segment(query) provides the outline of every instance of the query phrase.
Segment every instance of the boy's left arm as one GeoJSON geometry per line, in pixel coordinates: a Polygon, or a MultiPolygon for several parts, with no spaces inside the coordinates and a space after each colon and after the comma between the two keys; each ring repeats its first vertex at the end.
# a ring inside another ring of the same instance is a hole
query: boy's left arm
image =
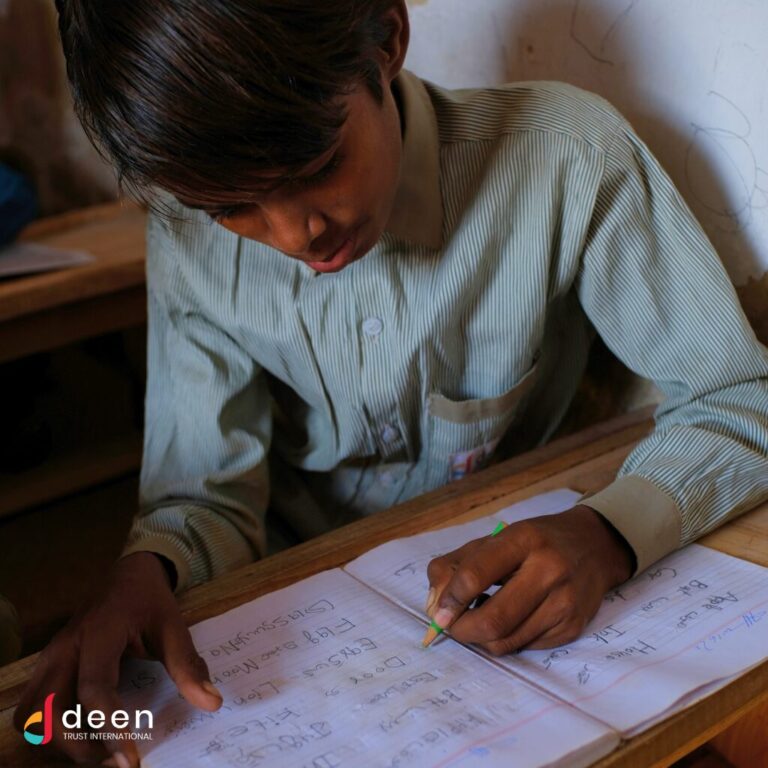
{"type": "Polygon", "coordinates": [[[654,381],[667,397],[657,411],[655,432],[638,444],[611,485],[562,514],[515,523],[496,536],[474,541],[429,563],[428,614],[461,641],[478,643],[498,655],[524,647],[552,647],[575,639],[599,607],[605,591],[674,550],[768,498],[768,351],[757,341],[715,251],[662,168],[623,120],[606,155],[603,179],[598,192],[575,283],[584,310],[608,346],[631,370],[654,381]],[[464,613],[474,597],[496,582],[504,586],[480,608],[464,613]]]}
{"type": "Polygon", "coordinates": [[[657,411],[655,431],[638,445],[626,461],[614,483],[582,503],[601,513],[634,549],[638,571],[768,497],[768,351],[757,340],[741,308],[734,289],[714,249],[665,172],[628,125],[622,124],[606,157],[605,171],[585,246],[577,282],[581,302],[592,323],[613,352],[633,371],[655,382],[666,398],[657,411]]]}

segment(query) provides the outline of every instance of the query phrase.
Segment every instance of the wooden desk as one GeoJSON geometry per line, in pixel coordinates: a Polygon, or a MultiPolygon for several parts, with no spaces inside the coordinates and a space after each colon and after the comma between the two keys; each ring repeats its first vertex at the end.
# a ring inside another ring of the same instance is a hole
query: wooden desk
{"type": "MultiPolygon", "coordinates": [[[[0,279],[0,363],[59,348],[78,341],[146,324],[145,257],[145,235],[146,213],[132,202],[96,206],[37,221],[23,232],[20,239],[60,248],[88,252],[95,260],[86,265],[29,276],[0,279]]],[[[72,455],[51,459],[42,467],[9,476],[0,475],[0,517],[13,514],[138,470],[141,452],[141,436],[135,434],[102,445],[88,446],[72,455]]]]}
{"type": "Polygon", "coordinates": [[[79,340],[144,324],[146,320],[145,277],[145,212],[132,203],[111,203],[41,220],[26,228],[20,239],[66,249],[87,251],[95,258],[94,262],[78,267],[30,276],[0,280],[0,363],[39,352],[54,349],[79,340]]]}
{"type": "MultiPolygon", "coordinates": [[[[470,477],[236,571],[184,594],[180,601],[187,623],[195,623],[328,568],[341,566],[381,542],[489,514],[498,509],[544,491],[566,486],[585,492],[594,491],[609,483],[631,446],[651,428],[648,410],[614,420],[561,440],[470,477]]],[[[696,748],[753,708],[768,701],[768,661],[720,691],[635,738],[595,765],[599,768],[665,766],[696,748]]],[[[12,711],[35,663],[35,657],[29,657],[0,670],[0,765],[34,768],[45,763],[12,729],[12,711]]],[[[768,566],[768,505],[748,514],[704,539],[706,545],[768,566]]]]}

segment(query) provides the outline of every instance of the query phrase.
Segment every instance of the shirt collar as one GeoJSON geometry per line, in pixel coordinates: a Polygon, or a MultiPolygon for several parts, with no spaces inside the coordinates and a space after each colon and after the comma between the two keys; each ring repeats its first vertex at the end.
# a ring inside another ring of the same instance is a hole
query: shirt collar
{"type": "Polygon", "coordinates": [[[400,180],[386,230],[397,237],[436,249],[442,246],[443,212],[440,184],[440,168],[438,127],[435,112],[425,86],[419,78],[404,69],[397,77],[394,84],[400,95],[400,103],[404,125],[403,147],[400,180]]]}

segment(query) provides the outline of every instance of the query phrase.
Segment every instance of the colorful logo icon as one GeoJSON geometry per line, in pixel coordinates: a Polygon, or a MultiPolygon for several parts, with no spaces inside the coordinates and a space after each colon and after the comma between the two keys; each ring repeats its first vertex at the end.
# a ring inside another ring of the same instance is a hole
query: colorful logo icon
{"type": "Polygon", "coordinates": [[[24,724],[24,738],[30,743],[34,745],[43,745],[49,743],[52,738],[52,706],[55,693],[51,693],[45,699],[43,711],[37,711],[31,714],[24,724]],[[29,726],[43,722],[43,736],[29,731],[29,726]]]}

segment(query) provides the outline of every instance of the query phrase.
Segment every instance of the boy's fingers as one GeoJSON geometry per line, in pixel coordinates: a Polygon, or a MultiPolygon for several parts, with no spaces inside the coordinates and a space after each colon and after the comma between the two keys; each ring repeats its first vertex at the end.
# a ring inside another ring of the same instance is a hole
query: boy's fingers
{"type": "MultiPolygon", "coordinates": [[[[114,733],[116,737],[125,736],[132,730],[128,727],[123,730],[112,726],[112,718],[114,711],[124,709],[117,694],[121,659],[127,643],[122,631],[111,627],[104,627],[101,632],[93,632],[84,633],[78,678],[77,697],[83,707],[83,719],[87,726],[89,713],[95,713],[90,717],[96,717],[98,725],[93,727],[94,731],[101,733],[114,733]]],[[[115,758],[116,764],[123,768],[137,768],[140,759],[135,743],[123,738],[101,740],[101,745],[107,753],[115,758]]]]}
{"type": "MultiPolygon", "coordinates": [[[[75,646],[57,637],[41,654],[28,684],[24,690],[13,716],[14,727],[22,734],[28,719],[34,712],[44,712],[45,700],[51,693],[55,694],[52,704],[52,740],[41,749],[49,751],[58,750],[74,761],[96,760],[104,753],[87,742],[65,739],[63,735],[62,713],[76,704],[75,683],[77,671],[77,658],[75,646]]],[[[32,725],[31,730],[38,734],[42,732],[41,725],[32,725]]]]}
{"type": "Polygon", "coordinates": [[[180,615],[163,623],[155,642],[162,662],[183,697],[192,705],[203,710],[212,711],[218,710],[223,701],[222,695],[210,681],[207,665],[197,652],[188,629],[180,615]]]}
{"type": "Polygon", "coordinates": [[[521,568],[504,586],[479,607],[465,612],[451,625],[451,635],[461,642],[482,644],[495,653],[491,645],[504,641],[504,653],[509,652],[535,639],[557,622],[558,618],[553,618],[548,605],[549,587],[532,568],[521,568]]]}
{"type": "Polygon", "coordinates": [[[480,545],[481,540],[474,540],[467,543],[461,547],[438,557],[433,558],[428,564],[427,569],[427,574],[430,584],[434,587],[447,582],[450,578],[458,565],[470,552],[480,545]]]}
{"type": "Polygon", "coordinates": [[[56,636],[46,648],[39,654],[38,659],[29,681],[23,691],[13,717],[14,727],[19,731],[23,730],[25,721],[32,712],[41,708],[43,699],[51,692],[57,692],[51,685],[51,681],[54,677],[61,681],[67,681],[72,688],[77,669],[77,652],[74,645],[63,640],[61,636],[56,636]]]}
{"type": "MultiPolygon", "coordinates": [[[[54,693],[51,716],[52,740],[41,748],[46,752],[61,752],[75,762],[95,762],[104,757],[105,753],[102,747],[91,741],[64,738],[65,729],[62,720],[64,711],[73,707],[76,703],[74,674],[68,669],[54,670],[44,681],[39,698],[33,698],[29,704],[20,704],[18,712],[23,715],[22,730],[26,720],[33,712],[44,711],[44,701],[50,693],[54,693]]],[[[31,728],[36,733],[42,733],[43,729],[40,724],[31,728]]],[[[80,732],[85,729],[66,729],[67,732],[80,732]]]]}
{"type": "Polygon", "coordinates": [[[123,716],[119,721],[121,727],[117,728],[112,725],[112,718],[114,713],[119,710],[126,712],[116,692],[100,688],[80,694],[80,700],[83,706],[83,714],[84,724],[88,726],[88,716],[85,712],[92,713],[99,712],[99,718],[96,724],[104,723],[91,729],[101,734],[114,734],[114,738],[107,738],[98,742],[113,761],[120,768],[138,768],[140,764],[140,757],[135,743],[129,739],[129,735],[132,731],[131,724],[134,720],[128,712],[128,723],[123,716]]]}
{"type": "Polygon", "coordinates": [[[538,650],[558,647],[569,643],[578,638],[583,630],[584,623],[579,625],[566,621],[557,624],[553,626],[548,630],[521,647],[532,650],[538,650]]]}
{"type": "Polygon", "coordinates": [[[427,575],[430,585],[424,612],[432,618],[438,607],[439,599],[443,591],[448,584],[462,561],[474,550],[482,544],[482,539],[469,541],[461,547],[431,560],[427,567],[427,575]]]}
{"type": "Polygon", "coordinates": [[[486,537],[476,541],[474,546],[466,551],[454,564],[451,575],[440,593],[433,619],[439,626],[445,628],[452,625],[457,618],[477,596],[496,583],[506,581],[511,574],[517,570],[528,554],[525,547],[515,534],[515,526],[511,526],[494,537],[486,537]]]}

